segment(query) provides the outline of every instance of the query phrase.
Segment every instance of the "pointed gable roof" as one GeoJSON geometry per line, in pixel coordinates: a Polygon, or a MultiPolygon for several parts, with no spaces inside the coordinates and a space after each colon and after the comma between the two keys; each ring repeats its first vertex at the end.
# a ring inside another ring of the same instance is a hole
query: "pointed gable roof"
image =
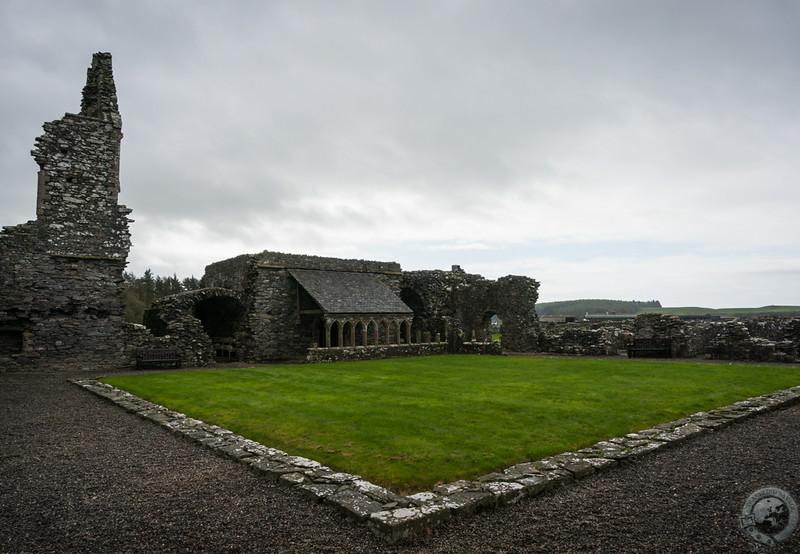
{"type": "Polygon", "coordinates": [[[348,272],[316,270],[290,269],[288,271],[319,305],[325,313],[336,314],[410,314],[414,312],[373,273],[348,272]]]}

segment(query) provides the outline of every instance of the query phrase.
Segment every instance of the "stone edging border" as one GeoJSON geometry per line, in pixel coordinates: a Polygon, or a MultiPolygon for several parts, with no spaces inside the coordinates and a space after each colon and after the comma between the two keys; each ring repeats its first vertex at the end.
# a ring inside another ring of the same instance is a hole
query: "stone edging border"
{"type": "Polygon", "coordinates": [[[534,496],[620,463],[728,425],[738,420],[800,402],[800,386],[752,398],[706,412],[699,412],[680,419],[637,432],[599,442],[590,447],[512,466],[499,473],[491,473],[470,481],[462,480],[438,486],[431,490],[403,497],[351,474],[336,472],[316,461],[267,447],[215,425],[211,425],[139,398],[131,394],[93,379],[70,379],[73,383],[116,404],[126,410],[163,426],[175,433],[247,465],[254,471],[270,479],[295,488],[313,500],[330,504],[354,519],[365,523],[374,533],[392,543],[432,528],[450,517],[464,517],[481,510],[514,503],[527,496],[534,496]]]}

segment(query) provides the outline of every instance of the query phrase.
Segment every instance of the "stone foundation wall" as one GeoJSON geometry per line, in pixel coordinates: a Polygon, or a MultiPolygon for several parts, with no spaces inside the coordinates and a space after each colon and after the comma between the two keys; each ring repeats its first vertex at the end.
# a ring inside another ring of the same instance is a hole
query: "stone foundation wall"
{"type": "Polygon", "coordinates": [[[448,354],[449,350],[447,343],[419,343],[417,344],[392,344],[388,345],[323,348],[309,348],[305,361],[309,363],[377,359],[448,354]]]}
{"type": "Polygon", "coordinates": [[[539,351],[545,353],[576,355],[619,355],[625,353],[627,342],[635,338],[663,337],[672,339],[674,358],[699,358],[742,361],[784,363],[800,363],[800,317],[760,317],[710,321],[684,321],[675,316],[655,314],[643,314],[633,320],[608,322],[542,323],[540,327],[539,351]]]}
{"type": "Polygon", "coordinates": [[[503,355],[503,348],[501,345],[500,341],[471,341],[469,342],[463,342],[456,348],[455,353],[482,355],[503,355]]]}
{"type": "Polygon", "coordinates": [[[614,356],[626,351],[626,344],[634,338],[633,324],[630,320],[625,322],[578,322],[561,324],[549,322],[540,324],[539,348],[541,352],[564,355],[585,356],[614,356]]]}

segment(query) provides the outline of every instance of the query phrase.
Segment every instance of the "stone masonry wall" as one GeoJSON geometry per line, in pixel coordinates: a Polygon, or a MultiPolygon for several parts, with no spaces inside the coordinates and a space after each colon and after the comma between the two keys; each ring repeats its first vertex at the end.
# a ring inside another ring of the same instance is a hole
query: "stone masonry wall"
{"type": "Polygon", "coordinates": [[[533,351],[537,348],[539,327],[535,307],[538,296],[539,282],[524,276],[506,276],[495,281],[486,279],[479,275],[468,274],[455,265],[449,272],[439,270],[404,272],[401,281],[401,297],[414,311],[412,335],[416,332],[440,333],[451,341],[454,351],[459,350],[461,343],[475,338],[482,341],[488,338],[491,318],[495,314],[502,320],[503,348],[514,351],[533,351]]]}
{"type": "Polygon", "coordinates": [[[542,323],[538,346],[539,351],[545,353],[576,355],[619,355],[625,353],[627,343],[634,338],[646,338],[659,337],[672,339],[673,358],[694,358],[779,363],[800,363],[800,317],[760,317],[710,321],[684,321],[674,315],[644,314],[632,320],[624,321],[557,323],[542,323]]]}
{"type": "Polygon", "coordinates": [[[309,363],[377,359],[448,354],[449,350],[448,343],[433,343],[396,344],[362,347],[364,346],[325,348],[310,348],[305,361],[309,363]]]}
{"type": "Polygon", "coordinates": [[[259,254],[240,256],[209,265],[202,280],[203,286],[227,288],[239,294],[246,313],[238,346],[242,359],[262,361],[305,358],[312,341],[312,316],[303,316],[298,320],[297,307],[298,285],[289,273],[288,269],[298,269],[352,272],[366,272],[374,274],[392,291],[399,295],[400,267],[398,263],[312,256],[265,251],[259,254]]]}
{"type": "Polygon", "coordinates": [[[116,366],[126,361],[128,329],[123,320],[122,275],[130,245],[128,209],[118,204],[121,125],[109,54],[95,54],[88,72],[79,114],[67,114],[60,120],[43,124],[45,134],[36,139],[36,146],[32,153],[39,167],[36,220],[12,227],[5,227],[0,234],[0,371],[38,368],[57,369],[90,365],[95,367],[116,366]]]}
{"type": "MultiPolygon", "coordinates": [[[[238,344],[245,340],[245,330],[241,323],[240,314],[244,312],[240,293],[228,289],[216,288],[205,288],[184,292],[159,299],[145,312],[144,323],[154,338],[147,347],[169,346],[181,349],[183,364],[187,366],[202,366],[214,363],[216,354],[213,341],[214,327],[225,326],[224,333],[238,344]],[[203,306],[209,306],[209,310],[202,310],[203,306]]],[[[250,359],[240,353],[241,359],[250,359]]]]}
{"type": "Polygon", "coordinates": [[[626,345],[634,337],[632,321],[626,322],[593,322],[557,323],[547,322],[541,324],[539,343],[539,350],[542,352],[563,355],[586,356],[614,356],[626,351],[626,345]]]}

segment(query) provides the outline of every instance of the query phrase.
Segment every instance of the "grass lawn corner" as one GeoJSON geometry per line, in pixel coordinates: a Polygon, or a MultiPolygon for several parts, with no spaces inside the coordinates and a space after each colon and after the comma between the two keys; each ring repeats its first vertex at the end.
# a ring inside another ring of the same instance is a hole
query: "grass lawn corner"
{"type": "Polygon", "coordinates": [[[281,365],[256,368],[162,372],[104,378],[104,382],[209,423],[216,424],[262,444],[316,460],[335,469],[350,472],[402,494],[425,490],[439,483],[472,478],[519,463],[585,447],[605,438],[620,436],[693,413],[800,384],[800,368],[788,366],[759,366],[647,361],[450,355],[426,357],[321,364],[281,365]]]}

